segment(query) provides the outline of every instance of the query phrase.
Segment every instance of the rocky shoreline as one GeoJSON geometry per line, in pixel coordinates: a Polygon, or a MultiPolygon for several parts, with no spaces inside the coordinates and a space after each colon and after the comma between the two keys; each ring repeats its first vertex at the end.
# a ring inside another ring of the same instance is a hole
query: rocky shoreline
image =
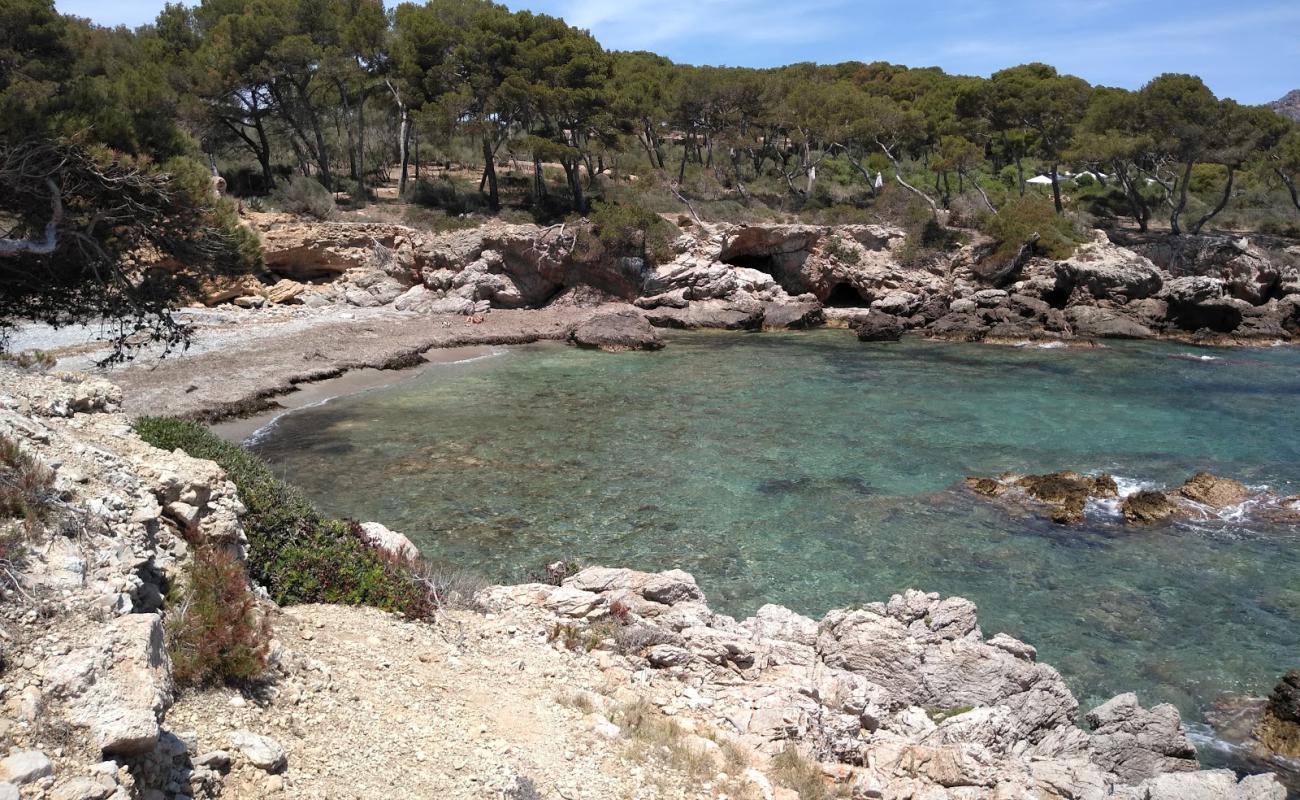
{"type": "MultiPolygon", "coordinates": [[[[654,349],[659,329],[784,330],[823,326],[851,328],[863,342],[890,341],[905,335],[994,344],[1091,347],[1108,338],[1161,339],[1216,346],[1264,346],[1289,342],[1300,333],[1300,247],[1215,237],[1151,238],[1119,247],[1100,230],[1067,261],[1031,259],[1013,269],[990,271],[978,239],[951,252],[910,261],[904,231],[882,225],[686,225],[672,246],[670,260],[652,265],[639,257],[590,257],[578,241],[584,229],[491,223],[476,228],[437,234],[387,223],[310,222],[275,214],[249,214],[262,236],[267,272],[262,276],[223,279],[205,284],[200,299],[214,308],[185,310],[197,331],[192,349],[158,360],[148,353],[111,376],[126,389],[127,411],[158,409],[210,422],[276,408],[276,399],[301,385],[364,368],[388,369],[421,364],[432,349],[570,339],[606,349],[654,349]]],[[[18,332],[13,348],[51,351],[65,368],[90,369],[104,351],[82,337],[30,328],[18,332]]]]}
{"type": "MultiPolygon", "coordinates": [[[[1133,695],[1122,695],[1084,714],[1057,671],[1037,661],[1033,646],[1003,634],[985,636],[970,601],[913,591],[813,620],[772,605],[743,621],[712,612],[699,585],[686,573],[554,566],[548,583],[490,587],[473,597],[478,612],[444,610],[432,626],[365,609],[263,606],[274,631],[266,680],[246,690],[176,690],[164,635],[165,594],[202,543],[242,553],[244,507],[233,484],[215,463],[152,448],[133,433],[121,390],[102,380],[69,373],[29,374],[1,367],[0,434],[49,471],[59,507],[73,523],[46,531],[26,548],[0,610],[4,657],[0,797],[99,800],[106,798],[377,797],[717,797],[792,798],[822,790],[862,798],[984,798],[1283,799],[1287,791],[1272,777],[1201,769],[1174,707],[1143,708],[1133,695]]],[[[401,535],[375,531],[376,546],[402,549],[401,535]]]]}

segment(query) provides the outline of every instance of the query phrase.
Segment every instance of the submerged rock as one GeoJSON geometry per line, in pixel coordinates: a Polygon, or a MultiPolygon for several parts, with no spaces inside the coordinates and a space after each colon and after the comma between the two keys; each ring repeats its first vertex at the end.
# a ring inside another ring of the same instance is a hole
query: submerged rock
{"type": "Polygon", "coordinates": [[[584,322],[571,332],[569,340],[580,347],[595,348],[608,352],[622,352],[638,350],[660,350],[664,344],[657,331],[643,315],[632,309],[599,314],[584,322]]]}

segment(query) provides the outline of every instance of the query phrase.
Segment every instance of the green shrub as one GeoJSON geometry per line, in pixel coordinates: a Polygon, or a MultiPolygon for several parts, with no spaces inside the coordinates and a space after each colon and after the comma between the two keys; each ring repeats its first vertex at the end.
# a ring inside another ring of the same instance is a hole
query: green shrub
{"type": "Polygon", "coordinates": [[[602,254],[611,257],[640,257],[650,264],[662,264],[673,258],[672,245],[678,233],[674,226],[655,213],[635,205],[622,205],[597,202],[587,217],[598,248],[590,248],[585,255],[597,257],[602,254]]]}
{"type": "MultiPolygon", "coordinates": [[[[960,243],[960,234],[945,227],[937,218],[933,210],[919,198],[910,197],[902,211],[900,223],[906,234],[903,246],[900,250],[898,256],[900,263],[906,266],[919,266],[930,259],[954,248],[960,243]]],[[[895,190],[894,196],[899,196],[895,190]]]]}
{"type": "Polygon", "coordinates": [[[194,549],[188,573],[188,584],[178,598],[172,599],[167,618],[167,644],[177,682],[186,685],[206,685],[220,683],[238,683],[253,680],[264,673],[271,634],[269,625],[250,590],[243,564],[228,552],[208,545],[194,549]]]}
{"type": "Polygon", "coordinates": [[[336,204],[330,191],[312,177],[294,176],[280,182],[273,195],[273,202],[284,212],[310,216],[320,220],[328,220],[336,214],[336,204]]]}
{"type": "Polygon", "coordinates": [[[353,522],[325,518],[299,490],[279,480],[259,457],[239,446],[221,439],[196,422],[166,417],[144,417],[135,422],[135,430],[145,441],[164,450],[183,449],[188,455],[217,462],[236,485],[247,512],[242,520],[248,541],[248,570],[251,578],[265,587],[278,605],[321,602],[373,606],[420,619],[431,617],[436,607],[428,585],[414,570],[416,565],[368,546],[353,522]]]}
{"type": "Polygon", "coordinates": [[[982,227],[994,240],[995,248],[991,258],[996,262],[1004,262],[1016,257],[1022,247],[1037,235],[1034,250],[1036,254],[1057,260],[1070,258],[1079,243],[1087,239],[1072,219],[1057,214],[1050,199],[1026,195],[1004,206],[998,214],[985,216],[982,227]]]}

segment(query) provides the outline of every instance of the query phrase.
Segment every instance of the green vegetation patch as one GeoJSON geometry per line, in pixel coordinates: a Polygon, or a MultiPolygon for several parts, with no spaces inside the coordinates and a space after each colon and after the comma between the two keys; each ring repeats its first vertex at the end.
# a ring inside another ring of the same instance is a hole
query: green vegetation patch
{"type": "Polygon", "coordinates": [[[394,557],[366,545],[355,522],[327,518],[297,489],[276,478],[265,462],[244,448],[220,438],[198,423],[169,417],[144,417],[135,422],[135,430],[146,442],[165,450],[181,449],[192,456],[217,462],[236,485],[247,512],[242,519],[248,542],[247,562],[249,577],[266,588],[275,602],[281,605],[318,602],[371,606],[421,619],[431,617],[437,604],[418,563],[394,557]]]}

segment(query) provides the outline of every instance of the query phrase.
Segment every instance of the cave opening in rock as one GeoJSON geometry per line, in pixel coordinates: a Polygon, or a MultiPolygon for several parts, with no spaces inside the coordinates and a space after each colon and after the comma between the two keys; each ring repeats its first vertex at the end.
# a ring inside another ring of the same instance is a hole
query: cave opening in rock
{"type": "Polygon", "coordinates": [[[838,308],[863,308],[870,305],[853,286],[842,281],[834,286],[823,304],[827,307],[838,308]]]}

